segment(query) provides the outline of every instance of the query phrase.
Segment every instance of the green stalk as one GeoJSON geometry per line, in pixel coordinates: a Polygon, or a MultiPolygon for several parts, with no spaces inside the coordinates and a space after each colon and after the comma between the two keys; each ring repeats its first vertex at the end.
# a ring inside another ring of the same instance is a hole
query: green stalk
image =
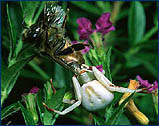
{"type": "Polygon", "coordinates": [[[144,42],[150,39],[158,30],[158,26],[156,24],[151,30],[147,32],[141,41],[142,42],[144,42]]]}
{"type": "Polygon", "coordinates": [[[46,80],[48,80],[50,78],[47,74],[47,73],[44,72],[38,65],[33,62],[35,61],[30,61],[29,64],[34,70],[38,73],[46,80]]]}
{"type": "Polygon", "coordinates": [[[152,94],[152,97],[155,108],[157,116],[158,116],[158,89],[156,92],[152,94]]]}

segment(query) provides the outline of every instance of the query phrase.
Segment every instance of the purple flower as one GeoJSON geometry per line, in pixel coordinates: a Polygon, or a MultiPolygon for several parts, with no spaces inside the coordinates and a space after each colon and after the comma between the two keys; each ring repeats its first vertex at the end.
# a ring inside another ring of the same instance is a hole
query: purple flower
{"type": "Polygon", "coordinates": [[[144,80],[138,75],[136,78],[138,79],[141,85],[141,86],[149,88],[152,86],[148,81],[149,80],[144,80]]]}
{"type": "Polygon", "coordinates": [[[143,80],[139,75],[135,77],[138,79],[141,86],[147,88],[147,91],[150,92],[155,91],[158,87],[158,82],[156,81],[155,80],[154,84],[151,84],[147,81],[149,80],[143,80]]]}
{"type": "Polygon", "coordinates": [[[154,90],[158,89],[158,82],[156,81],[154,82],[152,87],[148,89],[149,92],[156,91],[154,90]]]}
{"type": "Polygon", "coordinates": [[[81,41],[82,40],[84,40],[88,39],[89,35],[93,33],[92,25],[90,21],[91,20],[89,20],[85,18],[78,18],[77,20],[78,26],[78,30],[77,31],[80,36],[81,41]]]}
{"type": "Polygon", "coordinates": [[[90,35],[94,32],[99,32],[103,34],[104,35],[109,32],[115,30],[115,29],[114,25],[113,27],[111,22],[110,19],[110,13],[103,13],[99,19],[97,20],[96,25],[95,23],[96,29],[94,30],[92,29],[92,25],[90,21],[91,20],[89,20],[86,18],[78,18],[77,21],[78,25],[78,29],[77,31],[79,35],[81,40],[87,40],[89,39],[89,35],[90,35]]]}
{"type": "Polygon", "coordinates": [[[31,93],[36,94],[39,90],[39,88],[38,87],[34,87],[28,92],[31,93]]]}
{"type": "Polygon", "coordinates": [[[103,66],[101,65],[97,65],[96,68],[101,72],[103,72],[103,66]]]}
{"type": "Polygon", "coordinates": [[[25,101],[26,101],[26,98],[29,94],[30,96],[30,92],[32,94],[36,94],[39,90],[39,88],[37,87],[32,87],[34,88],[30,89],[29,93],[24,93],[20,96],[22,96],[22,100],[25,101]]]}
{"type": "Polygon", "coordinates": [[[114,25],[113,27],[111,22],[110,19],[110,13],[103,13],[99,19],[97,21],[95,25],[96,27],[97,32],[100,32],[104,35],[109,32],[115,30],[115,29],[114,25]]]}
{"type": "MultiPolygon", "coordinates": [[[[91,47],[85,46],[85,49],[81,50],[81,53],[84,54],[88,52],[89,52],[90,48],[91,47]]],[[[88,44],[88,43],[87,39],[84,43],[83,41],[84,44],[88,44]]]]}

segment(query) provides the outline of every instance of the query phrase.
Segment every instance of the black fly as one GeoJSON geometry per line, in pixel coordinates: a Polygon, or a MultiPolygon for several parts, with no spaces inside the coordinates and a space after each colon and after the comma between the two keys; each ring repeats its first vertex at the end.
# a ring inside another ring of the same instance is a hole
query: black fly
{"type": "Polygon", "coordinates": [[[33,44],[35,44],[36,48],[38,48],[38,49],[41,54],[45,54],[47,55],[53,60],[68,69],[78,74],[80,72],[78,72],[81,66],[84,62],[84,60],[80,51],[81,50],[85,48],[85,46],[90,46],[87,44],[83,44],[81,43],[72,45],[70,40],[68,39],[70,38],[65,37],[65,27],[67,15],[61,7],[62,6],[57,5],[53,5],[51,2],[46,2],[45,8],[44,9],[42,13],[36,23],[32,25],[27,29],[24,30],[23,35],[23,41],[26,42],[33,44]]]}

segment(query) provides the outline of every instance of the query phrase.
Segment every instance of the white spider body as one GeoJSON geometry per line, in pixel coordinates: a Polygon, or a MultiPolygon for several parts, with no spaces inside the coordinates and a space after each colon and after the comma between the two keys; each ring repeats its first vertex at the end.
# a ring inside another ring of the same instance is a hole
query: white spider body
{"type": "MultiPolygon", "coordinates": [[[[142,91],[142,89],[134,90],[117,86],[116,86],[109,81],[104,75],[104,74],[100,72],[97,68],[93,66],[91,71],[90,69],[89,71],[89,67],[85,69],[82,70],[85,72],[81,72],[81,74],[76,77],[77,76],[73,76],[72,81],[73,79],[73,85],[74,87],[77,100],[71,100],[69,101],[64,99],[63,102],[72,104],[72,105],[61,112],[56,110],[51,110],[61,115],[64,115],[68,113],[77,107],[82,103],[83,107],[90,111],[96,111],[100,109],[104,108],[113,100],[114,96],[112,92],[114,91],[124,93],[129,93],[138,92],[142,91]]],[[[46,106],[45,103],[44,105],[46,106]]]]}
{"type": "Polygon", "coordinates": [[[97,110],[105,108],[113,99],[114,97],[113,93],[106,89],[99,81],[95,80],[88,82],[81,87],[82,100],[82,104],[84,108],[85,108],[89,111],[97,111],[97,110]]]}

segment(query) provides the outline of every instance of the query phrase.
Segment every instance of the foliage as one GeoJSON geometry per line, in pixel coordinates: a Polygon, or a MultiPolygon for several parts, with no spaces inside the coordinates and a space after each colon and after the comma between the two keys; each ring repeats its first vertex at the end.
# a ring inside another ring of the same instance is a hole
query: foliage
{"type": "MultiPolygon", "coordinates": [[[[45,3],[40,1],[33,2],[23,1],[24,2],[2,2],[2,25],[2,45],[1,68],[2,75],[1,86],[1,103],[2,109],[1,114],[2,124],[9,124],[7,123],[18,125],[18,124],[25,125],[36,125],[40,124],[44,125],[63,124],[91,124],[102,125],[106,124],[111,125],[133,125],[140,124],[124,108],[125,103],[132,97],[132,95],[124,102],[119,106],[117,108],[117,104],[121,97],[121,93],[115,93],[115,98],[111,104],[103,111],[91,114],[81,107],[77,108],[72,112],[63,117],[56,114],[45,109],[41,102],[44,102],[51,108],[62,110],[68,105],[63,104],[62,100],[66,95],[66,91],[72,91],[72,78],[73,74],[59,65],[45,57],[41,57],[35,54],[32,47],[22,42],[22,33],[24,29],[23,25],[30,26],[36,22],[44,7],[45,3]],[[21,95],[28,92],[34,85],[40,88],[40,89],[36,95],[29,93],[28,101],[31,100],[35,103],[27,105],[26,99],[22,99],[21,95]],[[53,94],[49,79],[53,77],[53,86],[57,89],[57,93],[53,94]],[[22,118],[22,114],[24,119],[17,121],[17,117],[22,118]],[[33,106],[33,111],[29,111],[32,104],[33,106]]],[[[66,1],[58,2],[65,10],[69,7],[70,11],[66,25],[66,35],[72,40],[80,41],[77,31],[77,25],[76,20],[80,17],[85,17],[91,20],[94,27],[97,18],[104,12],[111,12],[111,19],[116,30],[104,36],[105,40],[103,43],[95,43],[100,45],[99,49],[96,47],[90,50],[90,52],[84,55],[85,60],[87,65],[94,66],[102,64],[105,71],[105,76],[112,80],[114,84],[126,87],[130,78],[135,79],[136,75],[140,75],[144,78],[152,82],[158,79],[158,41],[157,37],[158,27],[158,19],[157,2],[144,2],[134,1],[130,2],[118,1],[115,2],[103,1],[88,2],[84,1],[79,2],[73,1],[66,2],[66,1]]],[[[156,110],[159,111],[155,104],[154,106],[153,99],[156,103],[157,100],[149,94],[135,94],[134,100],[144,114],[148,116],[151,125],[155,125],[158,123],[156,110]]],[[[92,35],[92,39],[96,41],[100,38],[100,34],[92,35]]]]}

